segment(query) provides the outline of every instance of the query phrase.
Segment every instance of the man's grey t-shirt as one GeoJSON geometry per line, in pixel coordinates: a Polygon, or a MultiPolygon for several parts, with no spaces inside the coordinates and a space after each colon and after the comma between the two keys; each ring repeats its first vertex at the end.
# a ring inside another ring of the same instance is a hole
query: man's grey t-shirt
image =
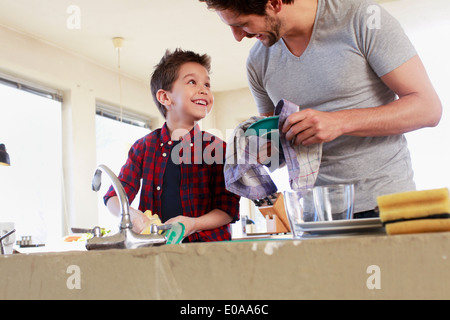
{"type": "MultiPolygon", "coordinates": [[[[300,57],[294,56],[288,49],[282,39],[270,48],[265,47],[259,42],[252,48],[247,63],[249,83],[260,113],[273,112],[275,106],[282,98],[299,105],[301,109],[311,108],[321,111],[335,111],[349,109],[374,107],[387,104],[397,99],[396,94],[385,85],[380,78],[405,63],[417,54],[413,46],[396,20],[381,7],[371,0],[319,0],[313,33],[307,48],[300,57]]],[[[362,137],[342,136],[329,143],[324,143],[322,160],[316,185],[355,183],[355,213],[376,208],[376,197],[380,195],[411,190],[415,189],[409,151],[405,137],[401,135],[376,137],[362,137]]]]}

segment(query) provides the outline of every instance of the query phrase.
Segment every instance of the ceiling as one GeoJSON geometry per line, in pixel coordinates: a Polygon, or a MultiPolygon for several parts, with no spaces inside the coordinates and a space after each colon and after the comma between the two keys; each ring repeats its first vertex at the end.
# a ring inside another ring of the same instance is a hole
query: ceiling
{"type": "MultiPolygon", "coordinates": [[[[97,64],[112,69],[116,69],[118,62],[117,54],[112,42],[112,37],[124,37],[124,43],[121,52],[121,69],[127,76],[148,83],[152,70],[167,49],[181,48],[209,54],[212,58],[212,83],[214,91],[224,91],[247,87],[245,64],[248,52],[257,39],[245,39],[240,44],[235,40],[229,28],[219,18],[215,12],[208,11],[205,4],[195,0],[0,0],[0,24],[51,44],[62,49],[84,57],[97,64]],[[73,11],[67,11],[73,4],[80,9],[80,29],[71,29],[67,27],[67,22],[73,21],[73,11]]],[[[397,2],[411,3],[412,0],[401,0],[397,2]]],[[[379,2],[389,2],[393,0],[379,0],[379,2]]]]}
{"type": "Polygon", "coordinates": [[[245,61],[249,51],[255,40],[250,40],[237,43],[229,29],[220,19],[217,14],[206,9],[206,5],[195,0],[48,0],[0,0],[0,24],[84,57],[104,67],[117,69],[118,58],[112,42],[112,37],[123,37],[124,41],[121,53],[121,71],[134,79],[148,82],[153,68],[163,55],[166,49],[174,49],[178,47],[200,53],[208,53],[212,58],[212,83],[214,91],[223,91],[246,87],[245,61]],[[80,29],[67,28],[67,22],[73,22],[74,12],[67,9],[72,5],[76,5],[80,10],[80,29]]]}

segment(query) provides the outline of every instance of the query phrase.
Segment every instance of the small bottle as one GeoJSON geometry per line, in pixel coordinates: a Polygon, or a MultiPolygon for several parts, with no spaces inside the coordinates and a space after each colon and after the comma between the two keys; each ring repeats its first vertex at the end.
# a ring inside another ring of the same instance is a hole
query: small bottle
{"type": "Polygon", "coordinates": [[[241,217],[242,229],[242,235],[243,237],[247,236],[247,216],[243,216],[241,217]]]}

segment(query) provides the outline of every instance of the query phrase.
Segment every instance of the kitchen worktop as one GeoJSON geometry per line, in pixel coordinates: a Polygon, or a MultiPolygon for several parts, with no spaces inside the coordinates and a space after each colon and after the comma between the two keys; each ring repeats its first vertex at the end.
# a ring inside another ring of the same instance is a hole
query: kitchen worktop
{"type": "Polygon", "coordinates": [[[0,256],[0,289],[0,299],[317,299],[450,299],[450,233],[422,234],[388,236],[379,234],[302,240],[282,239],[183,244],[131,250],[79,251],[52,253],[35,253],[0,256]]]}

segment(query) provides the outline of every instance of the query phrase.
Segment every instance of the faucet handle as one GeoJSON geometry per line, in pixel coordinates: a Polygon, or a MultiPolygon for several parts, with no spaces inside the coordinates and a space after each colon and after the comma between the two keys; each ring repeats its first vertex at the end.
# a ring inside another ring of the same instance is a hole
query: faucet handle
{"type": "Polygon", "coordinates": [[[103,236],[101,228],[99,226],[95,226],[97,227],[94,227],[92,231],[93,231],[94,238],[95,237],[101,237],[103,236]]]}
{"type": "Polygon", "coordinates": [[[164,231],[169,230],[173,227],[172,226],[171,224],[167,224],[159,225],[159,226],[156,224],[152,224],[150,230],[151,233],[154,234],[158,234],[159,232],[160,231],[164,231]]]}
{"type": "Polygon", "coordinates": [[[157,234],[158,232],[158,226],[156,224],[152,224],[150,228],[150,233],[153,234],[157,234]]]}
{"type": "Polygon", "coordinates": [[[158,231],[159,230],[165,231],[168,230],[172,228],[172,224],[162,224],[164,225],[159,225],[158,227],[158,231]]]}

